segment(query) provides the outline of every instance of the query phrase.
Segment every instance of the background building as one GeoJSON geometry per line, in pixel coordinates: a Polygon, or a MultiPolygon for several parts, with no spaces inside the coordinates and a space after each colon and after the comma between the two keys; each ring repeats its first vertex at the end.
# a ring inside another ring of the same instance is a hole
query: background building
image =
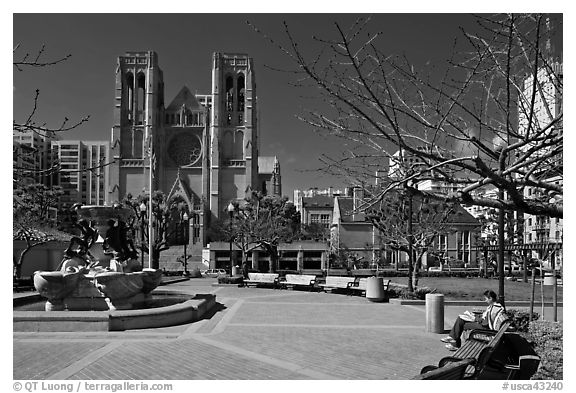
{"type": "Polygon", "coordinates": [[[80,203],[84,205],[104,205],[106,201],[106,191],[105,186],[108,178],[109,162],[109,143],[97,141],[62,140],[60,141],[52,141],[51,148],[53,159],[59,162],[59,169],[52,177],[52,185],[61,187],[64,193],[59,202],[59,210],[66,210],[76,203],[80,203]]]}
{"type": "MultiPolygon", "coordinates": [[[[519,111],[519,132],[522,136],[529,132],[533,133],[543,128],[561,114],[563,109],[563,90],[562,86],[563,76],[563,65],[559,62],[550,60],[552,72],[546,66],[538,70],[537,80],[538,84],[534,98],[534,114],[522,109],[522,102],[519,111]],[[531,128],[529,121],[531,115],[532,117],[531,128]]],[[[524,235],[523,242],[531,249],[530,256],[541,259],[547,259],[548,264],[553,259],[561,265],[563,256],[562,248],[563,238],[563,219],[525,214],[523,218],[524,224],[524,235]]],[[[541,180],[559,185],[563,185],[563,152],[550,159],[546,159],[542,164],[540,170],[534,172],[533,176],[541,180]]],[[[562,203],[562,198],[551,193],[545,194],[532,187],[524,187],[524,198],[541,200],[547,203],[562,203]]],[[[531,97],[534,86],[534,79],[531,74],[524,80],[523,91],[525,97],[531,97]]],[[[563,134],[563,122],[561,121],[544,132],[563,134]]],[[[556,146],[551,146],[539,149],[534,153],[534,157],[543,156],[556,146]]],[[[531,144],[524,147],[524,152],[535,145],[531,144]]],[[[551,53],[549,46],[546,50],[551,53]]]]}

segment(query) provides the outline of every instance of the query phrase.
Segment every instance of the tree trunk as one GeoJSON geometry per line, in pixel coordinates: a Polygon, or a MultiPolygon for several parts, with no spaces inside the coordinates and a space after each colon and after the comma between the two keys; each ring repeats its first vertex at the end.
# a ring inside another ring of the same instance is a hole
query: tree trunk
{"type": "Polygon", "coordinates": [[[278,257],[275,249],[274,251],[270,253],[270,258],[269,273],[274,273],[276,270],[277,265],[278,261],[278,257]]]}
{"type": "Polygon", "coordinates": [[[419,277],[419,272],[421,268],[422,256],[420,256],[416,261],[414,266],[413,273],[413,287],[415,291],[418,287],[419,277]]]}
{"type": "Polygon", "coordinates": [[[414,270],[413,257],[409,251],[408,254],[408,289],[409,293],[414,291],[414,287],[413,278],[414,270]]]}
{"type": "Polygon", "coordinates": [[[13,272],[13,277],[17,279],[21,278],[22,271],[22,267],[25,256],[32,248],[33,247],[28,245],[20,254],[16,260],[16,258],[12,261],[14,261],[13,272]]]}
{"type": "Polygon", "coordinates": [[[159,268],[160,251],[154,248],[152,251],[152,269],[159,269],[159,268]]]}

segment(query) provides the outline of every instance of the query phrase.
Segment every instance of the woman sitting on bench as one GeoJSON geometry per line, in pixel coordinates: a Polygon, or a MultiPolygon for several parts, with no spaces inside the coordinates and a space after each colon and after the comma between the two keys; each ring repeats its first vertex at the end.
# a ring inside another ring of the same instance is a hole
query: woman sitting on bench
{"type": "MultiPolygon", "coordinates": [[[[497,303],[497,294],[493,291],[487,289],[484,293],[485,300],[488,305],[487,309],[482,314],[478,313],[475,313],[475,320],[470,320],[473,318],[463,318],[464,316],[459,316],[456,320],[448,336],[440,340],[443,342],[446,343],[446,348],[451,351],[456,351],[461,345],[461,336],[464,330],[481,329],[489,329],[494,330],[495,323],[499,315],[504,312],[504,308],[501,304],[497,303]]],[[[468,311],[466,317],[471,315],[468,311]]]]}

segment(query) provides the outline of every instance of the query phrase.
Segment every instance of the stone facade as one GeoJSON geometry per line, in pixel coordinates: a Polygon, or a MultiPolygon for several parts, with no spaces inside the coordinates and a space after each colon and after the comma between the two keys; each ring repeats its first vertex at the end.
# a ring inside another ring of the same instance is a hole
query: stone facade
{"type": "MultiPolygon", "coordinates": [[[[136,196],[151,189],[163,191],[169,198],[179,195],[185,200],[190,218],[190,239],[188,250],[193,260],[201,260],[202,249],[206,246],[206,231],[211,221],[222,216],[231,201],[242,199],[253,190],[260,190],[257,115],[256,88],[253,59],[245,54],[214,53],[212,61],[212,90],[210,94],[192,94],[189,88],[184,86],[169,105],[165,105],[163,72],[159,66],[158,55],[152,51],[142,52],[129,52],[119,57],[116,72],[116,88],[114,118],[111,140],[111,158],[115,161],[110,169],[107,204],[122,200],[129,193],[136,196]]],[[[168,270],[178,269],[175,259],[183,253],[180,246],[161,254],[168,270]]],[[[271,191],[280,191],[279,163],[273,177],[279,182],[271,191]]]]}

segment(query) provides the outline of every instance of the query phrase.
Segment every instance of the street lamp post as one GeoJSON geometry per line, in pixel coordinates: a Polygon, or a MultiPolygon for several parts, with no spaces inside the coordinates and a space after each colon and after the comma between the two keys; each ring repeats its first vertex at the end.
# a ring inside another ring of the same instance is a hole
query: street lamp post
{"type": "Polygon", "coordinates": [[[145,241],[144,232],[144,219],[146,212],[147,208],[146,203],[142,202],[139,207],[140,212],[141,230],[141,264],[143,269],[144,267],[144,239],[145,241]]]}
{"type": "Polygon", "coordinates": [[[229,249],[230,269],[230,274],[232,275],[233,262],[232,257],[232,244],[233,240],[232,231],[232,225],[233,215],[235,211],[235,207],[233,203],[231,202],[230,202],[227,208],[227,210],[229,214],[229,220],[230,218],[229,225],[229,232],[230,236],[229,249]]]}
{"type": "Polygon", "coordinates": [[[183,275],[187,277],[190,275],[187,269],[187,254],[188,234],[188,222],[189,218],[188,213],[184,212],[182,217],[184,226],[184,271],[183,275]]]}

